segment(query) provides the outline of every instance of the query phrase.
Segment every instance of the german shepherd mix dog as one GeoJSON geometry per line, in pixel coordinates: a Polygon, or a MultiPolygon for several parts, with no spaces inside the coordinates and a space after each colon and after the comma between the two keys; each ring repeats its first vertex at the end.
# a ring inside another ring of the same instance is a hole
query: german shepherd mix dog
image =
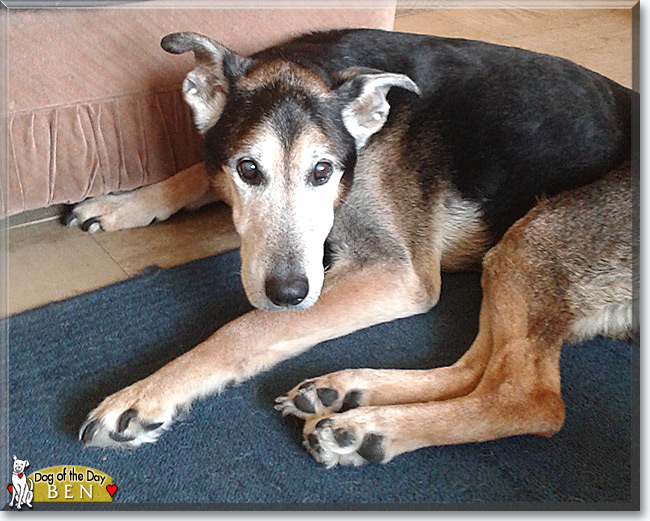
{"type": "Polygon", "coordinates": [[[564,59],[482,42],[371,30],[341,30],[307,35],[245,58],[204,36],[188,32],[169,34],[160,42],[166,51],[177,54],[194,51],[197,64],[183,82],[183,93],[205,142],[206,161],[157,184],[128,193],[108,195],[77,204],[67,220],[85,230],[130,228],[166,218],[180,209],[221,199],[232,206],[234,224],[241,238],[242,282],[254,310],[227,324],[201,344],[144,379],[105,399],[88,417],[79,434],[84,445],[132,447],[155,440],[195,400],[250,377],[319,343],[376,324],[428,311],[438,303],[442,272],[482,267],[483,298],[478,335],[467,353],[452,366],[430,370],[346,370],[304,381],[276,400],[279,411],[305,419],[304,444],[316,460],[327,466],[387,462],[399,454],[425,446],[480,441],[521,434],[551,435],[561,429],[565,413],[560,388],[559,360],[562,343],[602,334],[625,338],[633,326],[633,219],[631,157],[631,91],[564,59]]]}

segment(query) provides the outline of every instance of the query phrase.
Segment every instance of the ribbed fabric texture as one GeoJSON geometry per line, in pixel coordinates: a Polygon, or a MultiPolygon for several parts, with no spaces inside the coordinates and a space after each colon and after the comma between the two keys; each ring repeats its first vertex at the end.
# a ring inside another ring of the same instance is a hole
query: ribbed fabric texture
{"type": "Polygon", "coordinates": [[[155,8],[153,2],[125,3],[109,9],[12,9],[8,15],[9,166],[7,208],[0,208],[9,215],[54,204],[77,202],[87,197],[118,190],[128,190],[163,179],[202,160],[198,139],[179,91],[183,79],[194,63],[193,52],[175,57],[162,50],[158,42],[167,34],[178,31],[194,31],[211,37],[244,56],[308,31],[355,27],[393,29],[395,9],[389,5],[370,8],[315,9],[304,8],[244,9],[184,8],[181,1],[176,8],[155,8]]]}
{"type": "Polygon", "coordinates": [[[632,388],[632,345],[601,339],[565,347],[561,360],[563,391],[567,415],[564,428],[552,438],[525,436],[482,443],[426,448],[397,458],[385,466],[339,467],[327,470],[317,465],[301,447],[302,422],[273,411],[273,400],[306,378],[350,367],[423,368],[452,364],[470,346],[477,328],[480,299],[479,277],[475,274],[444,275],[441,302],[429,313],[377,326],[320,345],[239,386],[197,403],[186,420],[173,426],[156,444],[129,451],[83,449],[75,436],[85,416],[102,398],[145,376],[203,340],[217,328],[250,309],[240,284],[238,251],[164,270],[152,268],[139,277],[10,318],[10,453],[31,462],[30,472],[53,465],[87,465],[108,473],[119,487],[114,502],[233,508],[256,504],[279,508],[319,507],[369,503],[398,507],[435,508],[448,504],[475,502],[494,507],[496,502],[539,503],[538,508],[561,502],[580,508],[594,501],[601,508],[632,507],[633,451],[633,396],[638,396],[638,388],[632,388]]]}
{"type": "Polygon", "coordinates": [[[200,138],[194,129],[189,108],[184,102],[178,88],[164,92],[118,96],[113,99],[11,114],[9,125],[10,166],[9,191],[13,208],[33,208],[59,203],[77,202],[91,196],[123,190],[129,190],[159,181],[201,161],[202,153],[200,138]]]}

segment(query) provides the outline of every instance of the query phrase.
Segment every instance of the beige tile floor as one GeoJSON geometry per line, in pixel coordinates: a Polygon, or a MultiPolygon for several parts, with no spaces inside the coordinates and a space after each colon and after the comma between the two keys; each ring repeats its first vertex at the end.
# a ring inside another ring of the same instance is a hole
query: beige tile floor
{"type": "MultiPolygon", "coordinates": [[[[50,210],[11,218],[9,233],[9,260],[8,309],[11,314],[88,291],[135,275],[145,267],[153,264],[168,267],[238,247],[238,239],[232,226],[229,209],[220,203],[194,212],[182,212],[162,223],[157,223],[146,228],[108,233],[100,232],[92,235],[60,225],[50,210]]],[[[627,86],[632,86],[632,17],[629,9],[474,9],[398,10],[395,30],[477,39],[521,47],[569,58],[627,86]]]]}

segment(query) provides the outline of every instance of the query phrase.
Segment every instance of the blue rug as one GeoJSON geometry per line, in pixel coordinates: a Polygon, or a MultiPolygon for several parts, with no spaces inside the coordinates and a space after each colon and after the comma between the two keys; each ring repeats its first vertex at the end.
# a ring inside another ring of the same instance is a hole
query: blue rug
{"type": "Polygon", "coordinates": [[[119,488],[112,507],[149,508],[155,503],[165,508],[466,508],[474,502],[473,508],[638,508],[637,383],[633,377],[637,348],[629,344],[602,339],[565,347],[561,360],[566,422],[561,432],[549,439],[527,436],[477,444],[426,448],[397,458],[385,466],[341,467],[327,470],[317,465],[300,446],[302,422],[273,410],[273,399],[306,378],[349,367],[428,368],[454,363],[470,345],[477,330],[480,287],[478,274],[445,275],[441,303],[427,314],[380,325],[321,345],[235,388],[197,403],[186,420],[177,424],[156,443],[133,451],[83,449],[76,434],[87,412],[109,394],[145,376],[208,337],[217,328],[250,309],[241,286],[237,250],[170,269],[149,268],[138,277],[9,318],[10,379],[9,452],[5,466],[9,471],[11,454],[31,460],[30,471],[56,465],[71,464],[93,467],[111,475],[119,488]]]}

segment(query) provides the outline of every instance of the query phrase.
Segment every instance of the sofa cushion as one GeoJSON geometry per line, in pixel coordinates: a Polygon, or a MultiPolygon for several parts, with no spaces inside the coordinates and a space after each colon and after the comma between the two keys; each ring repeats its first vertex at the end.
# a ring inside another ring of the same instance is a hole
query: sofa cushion
{"type": "Polygon", "coordinates": [[[74,203],[89,197],[121,190],[128,190],[159,181],[202,160],[200,141],[180,93],[180,83],[193,64],[193,55],[171,56],[159,47],[161,36],[174,31],[193,31],[208,35],[242,54],[249,54],[307,31],[349,27],[393,28],[394,8],[364,9],[258,9],[146,8],[146,1],[142,7],[131,5],[107,9],[42,9],[9,11],[9,186],[6,211],[9,215],[58,203],[74,203]]]}

